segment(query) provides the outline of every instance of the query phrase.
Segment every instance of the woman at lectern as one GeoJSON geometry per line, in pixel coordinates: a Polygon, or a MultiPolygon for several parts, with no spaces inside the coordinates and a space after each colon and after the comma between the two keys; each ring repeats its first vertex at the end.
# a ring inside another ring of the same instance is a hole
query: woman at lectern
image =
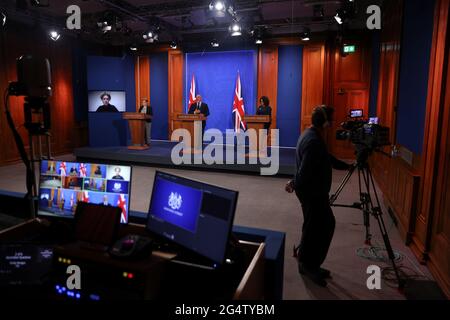
{"type": "MultiPolygon", "coordinates": [[[[269,97],[263,96],[260,99],[260,105],[257,110],[256,114],[259,115],[269,115],[271,118],[271,114],[272,110],[270,106],[269,107],[270,102],[268,98],[269,97]]],[[[271,123],[271,122],[264,124],[264,129],[270,129],[271,123]]]]}
{"type": "MultiPolygon", "coordinates": [[[[153,112],[152,107],[148,104],[148,100],[147,99],[143,99],[142,102],[142,104],[139,109],[139,113],[143,113],[148,115],[153,116],[153,112]]],[[[145,130],[145,143],[146,145],[150,145],[151,139],[151,131],[152,119],[148,119],[147,121],[146,119],[145,130]]]]}

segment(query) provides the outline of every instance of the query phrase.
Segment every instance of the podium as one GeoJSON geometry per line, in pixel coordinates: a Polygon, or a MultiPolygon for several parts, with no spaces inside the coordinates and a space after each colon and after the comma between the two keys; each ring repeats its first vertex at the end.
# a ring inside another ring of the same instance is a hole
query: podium
{"type": "Polygon", "coordinates": [[[202,114],[187,114],[181,113],[176,115],[176,120],[181,121],[181,128],[188,130],[190,134],[191,138],[190,144],[189,146],[192,153],[202,153],[202,144],[203,140],[202,129],[202,122],[206,120],[206,117],[202,114]],[[197,132],[197,135],[194,134],[197,132]]]}
{"type": "MultiPolygon", "coordinates": [[[[264,129],[265,124],[270,122],[271,120],[269,115],[244,115],[243,120],[247,125],[247,129],[253,129],[256,131],[257,139],[256,150],[252,144],[250,144],[248,157],[254,157],[259,155],[263,156],[265,155],[265,150],[263,150],[264,152],[258,152],[259,146],[259,130],[264,129]]],[[[268,135],[266,136],[269,136],[269,132],[267,133],[268,135]]]]}
{"type": "Polygon", "coordinates": [[[149,146],[145,145],[145,124],[146,120],[151,119],[151,116],[143,113],[131,112],[127,112],[123,113],[123,119],[128,121],[131,134],[132,145],[127,147],[128,149],[135,150],[145,150],[149,148],[149,146]]]}

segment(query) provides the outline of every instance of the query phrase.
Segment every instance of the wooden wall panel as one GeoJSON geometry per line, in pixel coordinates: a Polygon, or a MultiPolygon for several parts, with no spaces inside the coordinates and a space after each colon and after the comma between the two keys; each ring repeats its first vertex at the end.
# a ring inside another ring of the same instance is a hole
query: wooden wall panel
{"type": "Polygon", "coordinates": [[[178,50],[176,51],[170,49],[168,56],[168,71],[169,75],[168,80],[168,94],[169,118],[169,137],[171,136],[173,131],[181,127],[181,123],[175,120],[175,115],[178,113],[182,113],[184,104],[183,99],[183,80],[184,56],[183,52],[178,50]]]}
{"type": "Polygon", "coordinates": [[[259,106],[259,100],[261,96],[266,96],[270,99],[270,103],[272,108],[272,118],[271,129],[277,128],[277,95],[278,73],[278,46],[274,45],[264,46],[259,49],[258,56],[258,94],[257,98],[256,105],[259,106]]]}
{"type": "Polygon", "coordinates": [[[410,243],[414,232],[414,222],[417,209],[417,201],[420,179],[419,175],[401,159],[387,159],[385,155],[378,155],[372,163],[379,161],[384,166],[389,178],[382,186],[383,196],[388,208],[390,208],[396,215],[398,229],[402,238],[408,244],[410,243]]]}
{"type": "Polygon", "coordinates": [[[450,103],[450,27],[449,22],[450,4],[448,0],[436,0],[432,48],[430,66],[427,106],[425,124],[423,174],[424,175],[420,191],[422,196],[418,213],[415,223],[416,233],[413,239],[413,250],[421,257],[428,258],[430,269],[446,295],[450,298],[450,195],[449,191],[450,185],[450,113],[449,109],[450,103]]]}
{"type": "Polygon", "coordinates": [[[324,90],[325,56],[325,45],[320,43],[318,44],[308,44],[303,47],[303,54],[302,87],[302,103],[301,122],[300,127],[302,131],[311,125],[311,115],[314,108],[316,106],[324,103],[324,90]]]}
{"type": "MultiPolygon", "coordinates": [[[[0,92],[4,92],[8,85],[8,81],[13,81],[17,80],[16,71],[16,58],[24,54],[30,54],[45,57],[49,59],[51,67],[53,94],[49,99],[51,114],[51,142],[53,155],[72,152],[76,138],[72,130],[75,124],[74,117],[73,92],[72,87],[72,45],[68,39],[61,39],[57,42],[50,41],[42,34],[23,27],[14,29],[10,28],[0,35],[0,92]]],[[[0,147],[1,151],[0,165],[18,161],[19,157],[11,131],[6,122],[3,103],[1,103],[0,128],[1,132],[0,147]]],[[[28,133],[23,126],[24,120],[23,97],[10,97],[10,109],[17,128],[28,151],[29,145],[28,133]]]]}
{"type": "Polygon", "coordinates": [[[137,56],[135,59],[135,75],[136,109],[137,112],[142,103],[142,99],[147,98],[150,102],[151,106],[150,95],[150,60],[149,56],[137,56]]]}

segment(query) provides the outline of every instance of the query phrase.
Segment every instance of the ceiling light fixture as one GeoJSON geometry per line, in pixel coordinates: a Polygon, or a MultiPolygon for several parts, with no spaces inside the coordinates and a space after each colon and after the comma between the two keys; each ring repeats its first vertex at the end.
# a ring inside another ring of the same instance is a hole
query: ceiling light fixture
{"type": "Polygon", "coordinates": [[[50,39],[54,41],[57,41],[60,37],[61,36],[60,33],[55,30],[53,30],[49,32],[50,39]]]}
{"type": "Polygon", "coordinates": [[[310,41],[310,29],[308,28],[304,28],[304,29],[300,36],[302,41],[310,41]]]}
{"type": "Polygon", "coordinates": [[[2,27],[6,25],[7,16],[6,15],[4,12],[0,12],[0,20],[1,18],[0,22],[2,27]]]}
{"type": "Polygon", "coordinates": [[[214,39],[214,40],[211,41],[211,45],[214,49],[215,48],[219,47],[219,42],[218,41],[214,39]]]}
{"type": "Polygon", "coordinates": [[[230,25],[229,30],[232,36],[241,36],[242,34],[242,29],[241,25],[238,22],[234,22],[230,25]]]}

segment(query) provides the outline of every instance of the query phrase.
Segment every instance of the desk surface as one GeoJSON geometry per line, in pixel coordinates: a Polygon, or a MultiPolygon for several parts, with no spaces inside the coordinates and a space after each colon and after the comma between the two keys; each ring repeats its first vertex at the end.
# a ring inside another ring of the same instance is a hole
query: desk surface
{"type": "MultiPolygon", "coordinates": [[[[93,250],[78,243],[54,243],[54,263],[52,274],[58,269],[57,277],[51,277],[52,281],[57,279],[48,286],[50,291],[56,283],[60,284],[67,276],[66,272],[67,264],[58,263],[57,257],[69,258],[72,264],[76,264],[88,271],[84,273],[91,281],[87,288],[104,289],[106,293],[116,294],[116,298],[123,295],[135,298],[163,298],[172,299],[177,297],[181,299],[185,297],[207,299],[232,299],[238,287],[246,289],[248,280],[260,284],[253,287],[260,291],[253,291],[256,297],[264,297],[263,287],[264,279],[261,264],[264,259],[264,250],[258,250],[259,244],[240,244],[240,255],[234,264],[221,266],[213,270],[208,270],[191,265],[185,265],[172,262],[173,254],[161,252],[154,252],[150,258],[134,261],[113,259],[105,252],[93,250]],[[137,275],[134,282],[125,282],[120,277],[125,270],[131,271],[137,275]],[[262,256],[255,260],[255,255],[258,251],[262,256]],[[259,267],[255,276],[253,270],[257,264],[259,267]],[[92,284],[98,280],[103,285],[92,284]]],[[[30,234],[42,233],[47,228],[35,220],[31,220],[15,227],[0,232],[0,241],[14,242],[29,238],[30,234]]],[[[122,234],[145,232],[144,226],[128,225],[121,229],[122,234]]]]}

